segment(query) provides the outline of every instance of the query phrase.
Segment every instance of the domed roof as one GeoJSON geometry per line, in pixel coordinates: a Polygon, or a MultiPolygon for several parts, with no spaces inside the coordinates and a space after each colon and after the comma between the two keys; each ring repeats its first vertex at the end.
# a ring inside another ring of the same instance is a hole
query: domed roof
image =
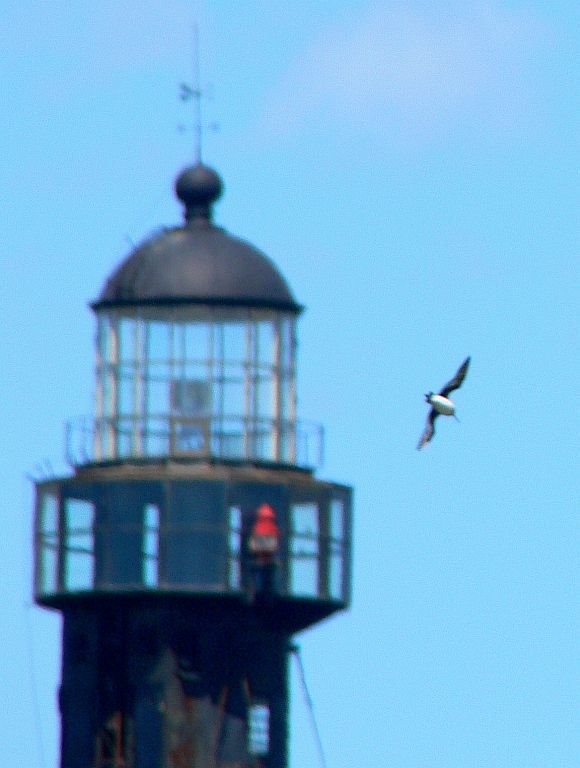
{"type": "Polygon", "coordinates": [[[93,308],[148,304],[162,305],[192,303],[274,308],[297,313],[302,309],[296,302],[285,280],[271,260],[263,253],[248,243],[231,235],[213,224],[211,218],[211,204],[220,197],[223,186],[220,177],[211,169],[199,164],[185,170],[178,176],[175,186],[177,195],[184,204],[186,221],[183,226],[163,230],[136,247],[110,276],[93,308]]]}

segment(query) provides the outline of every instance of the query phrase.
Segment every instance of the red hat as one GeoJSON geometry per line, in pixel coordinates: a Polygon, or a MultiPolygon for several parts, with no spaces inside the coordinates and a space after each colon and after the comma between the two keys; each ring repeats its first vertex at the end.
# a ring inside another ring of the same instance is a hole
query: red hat
{"type": "Polygon", "coordinates": [[[252,534],[255,536],[270,536],[277,537],[279,534],[275,519],[275,514],[273,509],[268,503],[263,503],[258,508],[256,514],[256,518],[252,527],[252,534]]]}
{"type": "Polygon", "coordinates": [[[275,520],[275,514],[273,509],[270,505],[266,503],[262,503],[257,510],[257,517],[263,519],[270,519],[275,520]]]}

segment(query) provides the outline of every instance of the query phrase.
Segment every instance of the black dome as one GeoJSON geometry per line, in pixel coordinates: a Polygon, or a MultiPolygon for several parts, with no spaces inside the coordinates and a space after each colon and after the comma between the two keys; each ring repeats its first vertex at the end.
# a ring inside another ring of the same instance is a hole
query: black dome
{"type": "Polygon", "coordinates": [[[221,195],[222,185],[220,177],[211,169],[198,165],[181,172],[176,182],[176,192],[185,205],[186,225],[165,230],[137,246],[109,278],[93,308],[146,304],[217,304],[282,309],[297,313],[302,309],[296,302],[286,282],[271,260],[260,251],[244,241],[232,236],[211,222],[211,204],[221,195]]]}

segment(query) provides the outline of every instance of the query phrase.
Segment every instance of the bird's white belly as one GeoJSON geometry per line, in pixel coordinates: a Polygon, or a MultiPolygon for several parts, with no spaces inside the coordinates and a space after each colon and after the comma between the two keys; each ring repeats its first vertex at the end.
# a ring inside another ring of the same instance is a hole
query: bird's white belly
{"type": "Polygon", "coordinates": [[[430,402],[433,407],[439,414],[446,415],[453,415],[455,410],[453,402],[447,398],[441,395],[432,395],[430,401],[430,402]]]}

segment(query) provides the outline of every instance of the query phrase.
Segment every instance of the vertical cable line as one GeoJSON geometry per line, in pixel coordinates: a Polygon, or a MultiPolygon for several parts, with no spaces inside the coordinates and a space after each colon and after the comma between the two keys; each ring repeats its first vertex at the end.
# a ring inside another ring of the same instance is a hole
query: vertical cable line
{"type": "Polygon", "coordinates": [[[314,709],[314,704],[307,685],[306,680],[304,667],[301,655],[301,648],[297,645],[293,644],[288,648],[294,656],[296,660],[304,698],[308,708],[312,727],[319,754],[320,764],[323,768],[327,768],[327,763],[320,733],[316,719],[314,709]]]}
{"type": "Polygon", "coordinates": [[[25,627],[29,674],[33,713],[34,727],[36,735],[37,751],[39,761],[41,768],[46,768],[45,754],[41,714],[40,713],[40,707],[36,668],[31,616],[33,606],[30,602],[24,601],[25,627]]]}
{"type": "MultiPolygon", "coordinates": [[[[32,701],[32,711],[36,741],[37,757],[41,768],[46,768],[46,760],[37,677],[31,617],[33,604],[26,599],[23,603],[25,637],[30,689],[32,701]]],[[[24,529],[22,538],[23,548],[23,562],[28,563],[29,532],[26,523],[30,518],[25,500],[26,496],[24,489],[31,478],[29,477],[23,479],[22,488],[22,499],[23,513],[21,517],[24,529]]],[[[32,536],[34,543],[36,537],[32,536]]]]}

